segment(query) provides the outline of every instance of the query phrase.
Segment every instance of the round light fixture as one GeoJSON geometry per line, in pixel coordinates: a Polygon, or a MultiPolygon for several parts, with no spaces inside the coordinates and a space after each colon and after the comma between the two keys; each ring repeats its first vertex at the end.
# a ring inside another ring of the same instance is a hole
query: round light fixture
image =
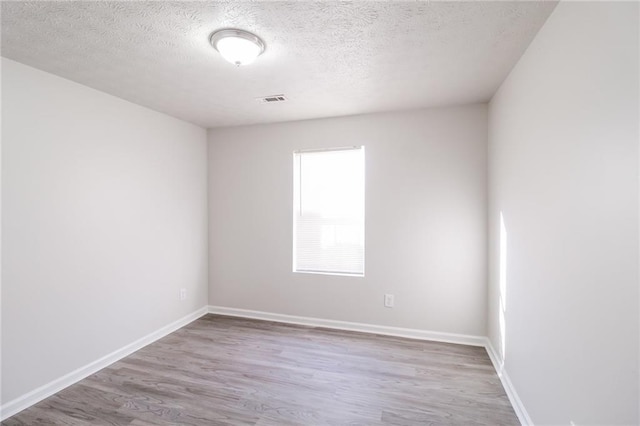
{"type": "Polygon", "coordinates": [[[210,37],[210,43],[226,60],[238,66],[248,64],[254,61],[258,56],[264,52],[265,48],[264,42],[257,36],[244,30],[234,29],[223,29],[214,32],[210,37]]]}

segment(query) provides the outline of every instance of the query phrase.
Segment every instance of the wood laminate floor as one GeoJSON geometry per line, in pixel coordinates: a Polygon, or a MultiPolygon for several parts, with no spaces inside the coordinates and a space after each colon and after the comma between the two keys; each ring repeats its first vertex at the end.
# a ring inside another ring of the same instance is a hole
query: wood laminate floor
{"type": "Polygon", "coordinates": [[[213,315],[207,315],[3,422],[3,426],[36,425],[265,425],[515,425],[519,423],[484,348],[283,324],[213,315]]]}

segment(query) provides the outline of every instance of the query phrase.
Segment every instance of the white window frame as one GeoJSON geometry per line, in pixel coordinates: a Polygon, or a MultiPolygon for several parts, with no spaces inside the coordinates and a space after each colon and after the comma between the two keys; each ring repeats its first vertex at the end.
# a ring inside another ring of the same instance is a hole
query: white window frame
{"type": "Polygon", "coordinates": [[[293,239],[292,243],[293,250],[292,269],[294,273],[330,275],[357,277],[364,277],[365,269],[365,205],[364,201],[365,193],[365,157],[364,146],[350,146],[348,147],[314,149],[309,149],[294,151],[293,156],[293,212],[293,239]],[[297,261],[297,221],[302,209],[301,202],[302,196],[300,187],[301,183],[301,158],[306,154],[328,152],[345,151],[348,150],[361,150],[362,156],[362,180],[362,221],[361,225],[362,257],[362,272],[319,270],[304,269],[298,268],[297,261]]]}

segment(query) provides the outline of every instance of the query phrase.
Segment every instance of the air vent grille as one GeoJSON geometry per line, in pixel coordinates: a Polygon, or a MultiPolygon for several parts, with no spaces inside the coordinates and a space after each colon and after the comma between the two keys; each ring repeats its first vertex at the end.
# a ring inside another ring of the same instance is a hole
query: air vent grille
{"type": "Polygon", "coordinates": [[[287,101],[287,99],[284,95],[280,94],[281,95],[272,95],[260,98],[259,99],[261,102],[266,103],[277,103],[287,101]]]}

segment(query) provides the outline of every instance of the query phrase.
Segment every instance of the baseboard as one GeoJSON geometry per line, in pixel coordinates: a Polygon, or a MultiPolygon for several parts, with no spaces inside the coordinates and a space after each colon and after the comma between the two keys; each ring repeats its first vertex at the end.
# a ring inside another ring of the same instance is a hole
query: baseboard
{"type": "Polygon", "coordinates": [[[490,340],[486,337],[485,347],[500,380],[521,424],[527,426],[533,426],[534,425],[515,389],[504,367],[504,365],[494,348],[490,340]]]}
{"type": "Polygon", "coordinates": [[[173,332],[206,314],[208,310],[206,306],[171,323],[109,354],[55,380],[4,404],[0,408],[0,422],[56,393],[73,384],[93,374],[117,361],[173,332]]]}
{"type": "Polygon", "coordinates": [[[369,324],[316,318],[273,313],[268,312],[248,310],[209,305],[208,310],[209,313],[262,320],[309,326],[316,327],[320,327],[385,335],[432,341],[478,346],[484,347],[486,342],[486,337],[469,335],[437,332],[415,329],[402,328],[369,324]]]}

